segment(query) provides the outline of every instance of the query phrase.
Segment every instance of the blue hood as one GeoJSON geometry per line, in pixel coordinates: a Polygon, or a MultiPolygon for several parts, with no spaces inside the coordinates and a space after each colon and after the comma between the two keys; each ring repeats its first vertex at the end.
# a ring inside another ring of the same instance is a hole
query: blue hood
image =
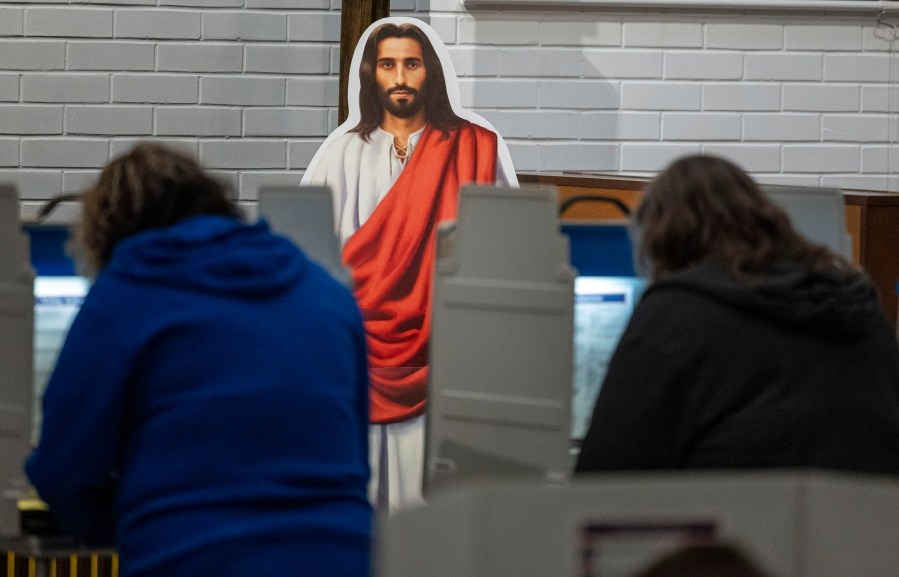
{"type": "Polygon", "coordinates": [[[248,298],[265,298],[279,294],[292,285],[307,272],[309,262],[290,240],[271,233],[264,219],[254,224],[246,224],[236,219],[217,216],[201,216],[186,219],[168,228],[145,231],[121,241],[115,248],[110,262],[103,273],[118,276],[137,283],[148,283],[175,288],[248,298]]]}

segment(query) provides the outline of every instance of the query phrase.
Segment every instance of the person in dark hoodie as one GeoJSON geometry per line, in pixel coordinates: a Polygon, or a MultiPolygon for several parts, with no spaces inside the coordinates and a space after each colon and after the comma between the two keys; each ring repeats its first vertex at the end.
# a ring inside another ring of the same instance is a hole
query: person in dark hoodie
{"type": "Polygon", "coordinates": [[[116,547],[123,577],[235,576],[266,575],[367,576],[370,572],[371,511],[366,491],[369,472],[367,447],[368,383],[362,318],[350,293],[286,239],[271,233],[266,223],[245,224],[221,185],[208,176],[192,158],[153,144],[142,144],[109,164],[83,199],[83,213],[75,235],[84,262],[97,276],[69,332],[44,397],[41,442],[26,463],[26,472],[62,529],[88,545],[116,547]]]}
{"type": "Polygon", "coordinates": [[[881,474],[899,474],[899,349],[868,278],[829,250],[805,240],[792,227],[785,213],[768,199],[747,174],[727,160],[693,155],[674,162],[650,184],[634,217],[635,260],[646,270],[650,282],[611,360],[576,466],[576,472],[689,468],[822,468],[881,474]]]}

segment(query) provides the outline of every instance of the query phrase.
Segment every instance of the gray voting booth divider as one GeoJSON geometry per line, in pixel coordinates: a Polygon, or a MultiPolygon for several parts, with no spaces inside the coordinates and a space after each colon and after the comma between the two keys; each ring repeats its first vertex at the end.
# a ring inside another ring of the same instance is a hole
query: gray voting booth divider
{"type": "Polygon", "coordinates": [[[568,475],[572,386],[574,270],[570,265],[567,238],[559,232],[557,193],[553,187],[507,188],[468,186],[460,191],[457,221],[445,224],[439,232],[434,286],[426,442],[425,490],[428,495],[438,488],[472,478],[494,475],[511,475],[561,479],[568,475]]]}
{"type": "Polygon", "coordinates": [[[764,185],[761,189],[787,213],[795,229],[811,241],[826,246],[849,261],[852,257],[852,245],[851,238],[846,229],[845,210],[845,201],[841,190],[836,188],[787,186],[783,185],[764,185]]]}
{"type": "Polygon", "coordinates": [[[579,479],[566,486],[531,483],[470,484],[433,496],[426,506],[401,510],[382,520],[379,534],[376,575],[389,577],[629,577],[654,559],[687,543],[731,542],[741,547],[772,577],[894,577],[899,567],[899,483],[893,479],[811,471],[721,472],[614,474],[579,479]]]}
{"type": "Polygon", "coordinates": [[[0,447],[0,536],[19,533],[18,499],[27,485],[22,465],[30,450],[33,353],[34,295],[34,274],[31,264],[27,238],[21,229],[17,191],[12,186],[0,184],[0,344],[0,447]]]}
{"type": "Polygon", "coordinates": [[[334,231],[333,203],[329,188],[324,186],[262,186],[259,191],[258,210],[259,216],[268,222],[273,231],[286,236],[292,240],[304,251],[307,256],[322,266],[333,276],[347,286],[350,284],[350,274],[342,264],[339,242],[334,231]]]}

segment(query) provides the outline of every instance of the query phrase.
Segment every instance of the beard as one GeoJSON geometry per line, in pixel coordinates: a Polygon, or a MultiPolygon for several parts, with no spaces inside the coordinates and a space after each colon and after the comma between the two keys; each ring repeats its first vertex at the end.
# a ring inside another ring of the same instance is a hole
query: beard
{"type": "Polygon", "coordinates": [[[398,118],[404,119],[409,118],[417,114],[421,109],[423,105],[423,100],[422,95],[419,91],[406,86],[402,86],[380,91],[381,101],[383,108],[392,115],[398,118]],[[401,90],[409,93],[409,97],[404,100],[395,100],[390,97],[393,93],[401,90]]]}

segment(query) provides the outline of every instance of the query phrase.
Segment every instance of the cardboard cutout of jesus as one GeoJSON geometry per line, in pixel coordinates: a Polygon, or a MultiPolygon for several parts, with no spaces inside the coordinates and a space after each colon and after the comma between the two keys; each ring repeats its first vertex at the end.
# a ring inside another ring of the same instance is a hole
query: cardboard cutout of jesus
{"type": "Polygon", "coordinates": [[[356,299],[363,313],[369,350],[372,482],[369,495],[377,506],[394,508],[420,502],[424,461],[424,431],[433,273],[437,224],[456,217],[459,187],[470,183],[518,186],[508,150],[492,126],[481,117],[461,108],[455,72],[445,47],[435,31],[420,20],[388,17],[372,24],[359,39],[351,64],[347,95],[350,108],[348,119],[327,138],[307,168],[302,184],[327,184],[333,192],[336,226],[344,262],[352,272],[356,299]]]}

